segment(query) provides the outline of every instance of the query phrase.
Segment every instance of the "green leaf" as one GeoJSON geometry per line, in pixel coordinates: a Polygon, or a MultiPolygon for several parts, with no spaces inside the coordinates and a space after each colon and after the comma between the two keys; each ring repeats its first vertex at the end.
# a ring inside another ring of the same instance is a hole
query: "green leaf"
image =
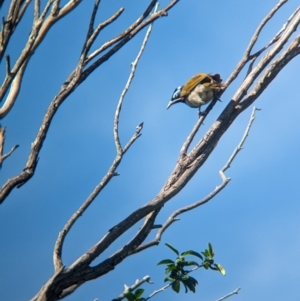
{"type": "Polygon", "coordinates": [[[185,263],[184,261],[182,265],[185,266],[199,266],[199,264],[197,262],[193,261],[185,261],[185,263]]]}
{"type": "Polygon", "coordinates": [[[176,249],[171,245],[167,243],[164,244],[171,249],[173,251],[179,256],[179,253],[177,249],[176,249]]]}
{"type": "Polygon", "coordinates": [[[198,281],[194,278],[190,276],[189,279],[189,280],[195,287],[198,283],[198,281]]]}
{"type": "Polygon", "coordinates": [[[197,252],[192,250],[187,250],[189,251],[186,251],[182,253],[181,252],[181,256],[183,256],[183,257],[187,255],[192,255],[196,256],[202,260],[203,260],[203,259],[202,255],[197,252]]]}
{"type": "Polygon", "coordinates": [[[224,268],[219,264],[215,264],[215,265],[220,272],[221,274],[225,276],[226,274],[226,272],[224,268]]]}
{"type": "Polygon", "coordinates": [[[182,284],[183,284],[185,289],[185,293],[189,292],[188,291],[188,288],[184,282],[182,280],[182,284]]]}
{"type": "Polygon", "coordinates": [[[184,260],[184,257],[179,256],[179,258],[178,256],[175,262],[176,266],[178,263],[184,262],[185,258],[184,260]]]}
{"type": "Polygon", "coordinates": [[[124,295],[126,299],[130,301],[134,301],[135,299],[135,297],[133,293],[129,292],[124,295]]]}
{"type": "Polygon", "coordinates": [[[174,265],[170,266],[169,266],[165,269],[165,273],[166,275],[173,271],[177,270],[177,267],[174,265]]]}
{"type": "Polygon", "coordinates": [[[174,281],[175,279],[171,277],[169,277],[169,276],[165,278],[164,281],[165,282],[170,281],[174,281]]]}
{"type": "Polygon", "coordinates": [[[191,279],[187,279],[187,280],[182,281],[185,286],[186,287],[191,291],[194,293],[195,293],[195,286],[192,281],[189,280],[191,279]]]}
{"type": "Polygon", "coordinates": [[[180,282],[178,281],[176,281],[172,283],[172,289],[177,293],[179,293],[180,289],[180,282]]]}
{"type": "Polygon", "coordinates": [[[208,243],[208,249],[210,257],[213,258],[214,256],[214,251],[211,243],[208,243]]]}
{"type": "Polygon", "coordinates": [[[141,294],[142,295],[144,291],[144,289],[140,288],[141,289],[137,289],[134,293],[136,299],[140,298],[141,294]]]}
{"type": "Polygon", "coordinates": [[[210,265],[209,261],[204,261],[203,266],[206,270],[207,269],[211,266],[210,265]]]}
{"type": "Polygon", "coordinates": [[[174,264],[174,261],[173,261],[169,259],[164,259],[166,260],[163,260],[158,263],[157,264],[157,265],[170,264],[174,264]]]}

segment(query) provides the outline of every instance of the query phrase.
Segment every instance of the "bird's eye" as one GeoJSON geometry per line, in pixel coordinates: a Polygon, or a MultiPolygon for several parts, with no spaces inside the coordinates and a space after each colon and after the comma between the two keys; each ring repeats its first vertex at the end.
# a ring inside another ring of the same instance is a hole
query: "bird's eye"
{"type": "Polygon", "coordinates": [[[172,96],[172,100],[180,97],[180,95],[182,87],[180,86],[181,87],[177,87],[174,91],[172,96]]]}

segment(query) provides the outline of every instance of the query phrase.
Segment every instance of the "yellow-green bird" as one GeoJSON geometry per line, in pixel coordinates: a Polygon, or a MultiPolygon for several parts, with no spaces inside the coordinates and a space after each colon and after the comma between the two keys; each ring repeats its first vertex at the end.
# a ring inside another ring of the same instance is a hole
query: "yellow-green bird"
{"type": "Polygon", "coordinates": [[[172,95],[171,99],[167,106],[167,109],[174,104],[181,102],[183,102],[189,106],[193,108],[199,108],[199,112],[201,106],[207,103],[212,100],[214,96],[221,88],[225,87],[219,74],[214,74],[214,75],[203,73],[199,73],[188,80],[184,86],[180,86],[176,88],[172,95]]]}

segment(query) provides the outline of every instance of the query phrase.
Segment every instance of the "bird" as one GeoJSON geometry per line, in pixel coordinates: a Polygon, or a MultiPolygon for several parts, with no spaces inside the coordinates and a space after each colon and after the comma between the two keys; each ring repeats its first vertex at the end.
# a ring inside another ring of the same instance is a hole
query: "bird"
{"type": "Polygon", "coordinates": [[[214,75],[203,73],[199,73],[188,80],[185,85],[177,87],[174,91],[171,99],[167,106],[168,110],[172,105],[177,103],[182,102],[189,106],[193,108],[199,108],[199,112],[201,113],[200,108],[202,105],[206,104],[211,101],[218,91],[219,91],[226,86],[220,82],[223,82],[219,74],[214,74],[214,75]]]}

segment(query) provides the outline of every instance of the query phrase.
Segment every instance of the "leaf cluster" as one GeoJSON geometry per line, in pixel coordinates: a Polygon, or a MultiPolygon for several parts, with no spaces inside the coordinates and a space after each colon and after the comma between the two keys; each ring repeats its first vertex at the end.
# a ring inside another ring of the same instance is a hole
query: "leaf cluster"
{"type": "Polygon", "coordinates": [[[178,250],[171,245],[166,242],[166,246],[170,248],[178,257],[174,261],[170,259],[165,259],[159,262],[158,265],[166,265],[165,271],[166,277],[164,280],[165,282],[170,281],[172,288],[175,292],[179,293],[181,283],[184,287],[186,292],[191,291],[195,293],[196,287],[198,283],[196,279],[189,275],[192,271],[202,267],[209,269],[216,270],[220,272],[225,276],[225,269],[219,264],[215,263],[213,258],[215,254],[211,244],[208,242],[208,248],[204,250],[201,254],[193,250],[189,250],[184,252],[180,254],[178,250]],[[201,264],[193,260],[187,260],[185,257],[189,255],[194,256],[201,260],[201,264]],[[187,270],[186,267],[193,267],[193,270],[187,270]]]}

